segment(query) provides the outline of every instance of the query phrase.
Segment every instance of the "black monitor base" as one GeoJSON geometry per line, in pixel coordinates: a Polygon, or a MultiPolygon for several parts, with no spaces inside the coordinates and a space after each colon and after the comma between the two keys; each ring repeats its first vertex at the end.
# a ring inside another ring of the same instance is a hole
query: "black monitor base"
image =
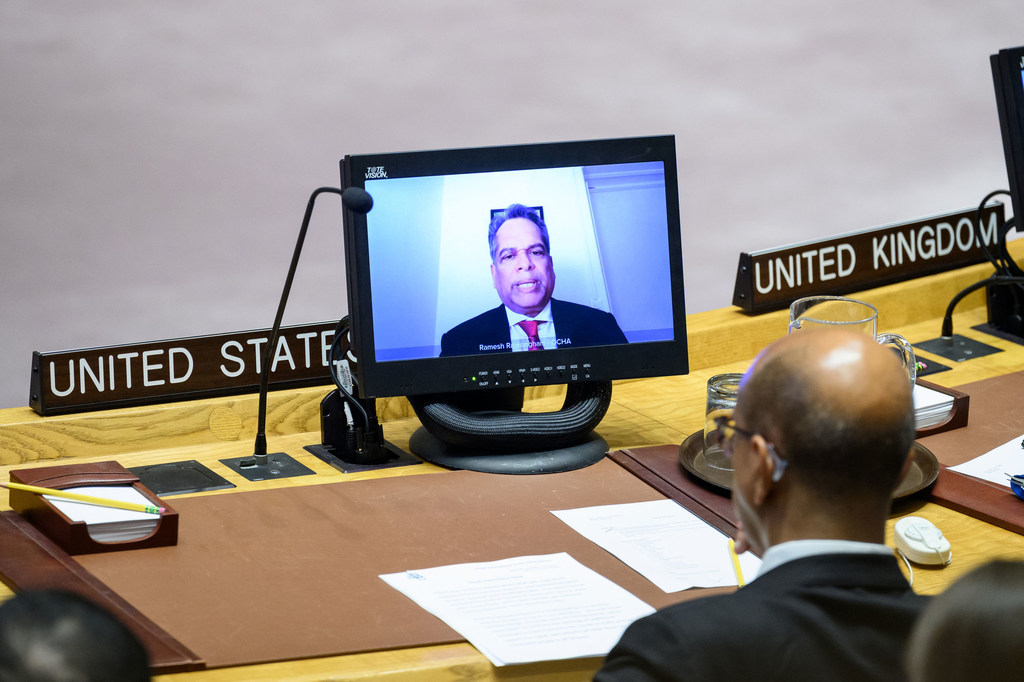
{"type": "Polygon", "coordinates": [[[579,444],[546,451],[489,453],[475,449],[454,447],[437,439],[421,426],[410,438],[410,450],[425,461],[449,468],[501,474],[537,474],[565,472],[587,467],[603,459],[608,450],[608,444],[604,439],[592,432],[579,444]]]}

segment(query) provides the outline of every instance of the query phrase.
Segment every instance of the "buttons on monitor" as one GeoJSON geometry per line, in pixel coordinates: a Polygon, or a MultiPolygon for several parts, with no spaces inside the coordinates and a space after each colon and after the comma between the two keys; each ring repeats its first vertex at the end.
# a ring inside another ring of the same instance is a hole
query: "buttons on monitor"
{"type": "Polygon", "coordinates": [[[574,363],[567,364],[512,368],[490,369],[482,369],[464,379],[465,384],[481,388],[492,388],[587,381],[592,378],[592,363],[574,363]]]}

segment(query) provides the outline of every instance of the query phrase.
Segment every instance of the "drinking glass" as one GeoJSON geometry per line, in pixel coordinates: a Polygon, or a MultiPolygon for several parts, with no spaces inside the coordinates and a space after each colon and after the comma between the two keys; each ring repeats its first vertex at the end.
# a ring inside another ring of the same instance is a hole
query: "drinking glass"
{"type": "Polygon", "coordinates": [[[789,333],[815,328],[843,328],[868,334],[876,339],[878,343],[891,346],[898,354],[912,384],[916,379],[916,358],[911,344],[902,336],[892,333],[878,333],[877,328],[878,311],[876,307],[866,302],[839,296],[813,296],[796,300],[790,305],[789,333]]]}
{"type": "Polygon", "coordinates": [[[731,459],[718,444],[718,429],[714,420],[720,416],[731,417],[736,405],[740,382],[743,375],[739,373],[725,373],[713,376],[708,381],[705,423],[704,430],[704,459],[706,464],[711,467],[729,471],[733,469],[731,459]]]}

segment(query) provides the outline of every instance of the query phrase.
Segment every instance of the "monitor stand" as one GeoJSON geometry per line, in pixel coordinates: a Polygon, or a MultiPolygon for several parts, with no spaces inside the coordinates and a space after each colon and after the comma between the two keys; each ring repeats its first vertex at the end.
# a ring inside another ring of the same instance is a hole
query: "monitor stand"
{"type": "Polygon", "coordinates": [[[430,434],[424,427],[420,427],[410,438],[410,450],[423,460],[449,468],[489,473],[512,474],[535,474],[564,472],[586,467],[604,458],[608,450],[608,443],[592,431],[585,441],[576,445],[549,450],[526,452],[490,452],[447,444],[430,434]]]}
{"type": "Polygon", "coordinates": [[[581,382],[568,385],[565,401],[560,410],[546,413],[522,413],[523,388],[513,388],[494,391],[408,397],[423,424],[410,439],[410,450],[422,459],[445,467],[491,473],[516,474],[558,473],[582,468],[600,461],[608,451],[608,443],[593,431],[610,404],[611,382],[581,382]]]}

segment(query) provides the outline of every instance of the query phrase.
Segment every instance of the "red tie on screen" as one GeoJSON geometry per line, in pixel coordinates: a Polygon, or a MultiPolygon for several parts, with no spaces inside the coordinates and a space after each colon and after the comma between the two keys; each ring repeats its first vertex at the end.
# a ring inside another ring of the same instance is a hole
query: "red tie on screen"
{"type": "Polygon", "coordinates": [[[527,336],[530,343],[528,350],[541,350],[544,348],[538,334],[538,324],[542,324],[546,321],[528,320],[524,320],[516,323],[523,329],[527,336]]]}

